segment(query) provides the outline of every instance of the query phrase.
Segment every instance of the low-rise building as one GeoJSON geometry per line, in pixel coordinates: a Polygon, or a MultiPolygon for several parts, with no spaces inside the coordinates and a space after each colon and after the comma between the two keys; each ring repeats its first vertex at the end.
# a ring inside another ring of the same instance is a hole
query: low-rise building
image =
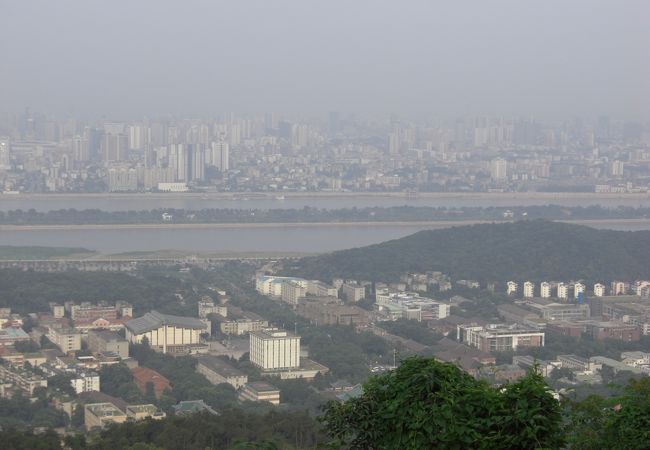
{"type": "Polygon", "coordinates": [[[471,324],[466,325],[464,324],[457,327],[457,339],[462,342],[486,352],[503,351],[510,351],[522,347],[540,347],[544,346],[544,341],[545,333],[531,328],[521,326],[517,324],[512,325],[494,324],[490,324],[486,326],[471,324]]]}
{"type": "Polygon", "coordinates": [[[209,331],[205,322],[196,318],[163,314],[156,311],[151,311],[143,316],[126,322],[126,339],[132,343],[141,343],[145,337],[152,349],[166,353],[185,353],[193,347],[199,345],[201,341],[201,334],[209,331]]]}
{"type": "Polygon", "coordinates": [[[111,403],[94,403],[84,405],[84,424],[86,429],[90,430],[94,428],[103,428],[111,424],[118,424],[126,422],[127,416],[124,412],[111,403]]]}
{"type": "Polygon", "coordinates": [[[249,381],[247,375],[226,362],[224,359],[212,356],[200,356],[197,363],[196,370],[207,378],[211,383],[215,385],[223,383],[227,383],[238,389],[246,384],[249,381]]]}
{"type": "Polygon", "coordinates": [[[9,347],[14,345],[19,342],[27,342],[31,340],[29,336],[22,328],[10,327],[5,328],[0,328],[0,347],[9,347]]]}
{"type": "Polygon", "coordinates": [[[135,382],[141,392],[146,393],[148,384],[152,383],[154,392],[156,398],[160,398],[165,389],[171,389],[170,381],[165,377],[156,371],[146,367],[136,367],[130,370],[135,382]]]}
{"type": "Polygon", "coordinates": [[[129,357],[129,342],[125,339],[115,332],[107,330],[92,330],[88,332],[88,348],[93,352],[97,354],[114,354],[124,359],[129,357]]]}
{"type": "Polygon", "coordinates": [[[173,406],[174,416],[184,416],[191,415],[196,413],[207,412],[214,415],[218,415],[220,414],[202,400],[189,400],[187,401],[181,401],[176,405],[173,406]]]}
{"type": "Polygon", "coordinates": [[[640,340],[641,332],[638,326],[618,322],[611,321],[607,322],[595,322],[587,324],[586,331],[589,334],[596,340],[613,339],[631,342],[640,340]]]}
{"type": "Polygon", "coordinates": [[[66,328],[50,327],[48,330],[47,338],[60,349],[63,353],[67,353],[81,349],[81,334],[73,329],[66,328]]]}
{"type": "Polygon", "coordinates": [[[349,302],[356,302],[360,300],[365,298],[365,288],[357,284],[347,283],[342,284],[342,293],[344,298],[349,302]]]}
{"type": "Polygon", "coordinates": [[[210,314],[216,314],[223,317],[227,317],[228,308],[224,305],[215,304],[213,300],[208,297],[204,297],[201,301],[198,302],[198,314],[199,318],[206,318],[210,314]]]}
{"type": "Polygon", "coordinates": [[[306,297],[298,305],[296,311],[297,314],[308,319],[318,325],[357,325],[369,323],[369,313],[365,310],[356,306],[343,304],[337,298],[329,297],[306,297]]]}
{"type": "Polygon", "coordinates": [[[239,319],[220,321],[220,330],[223,334],[232,335],[238,335],[236,336],[247,334],[254,331],[259,331],[268,328],[269,324],[267,320],[264,319],[243,318],[239,319]]]}
{"type": "Polygon", "coordinates": [[[161,409],[156,406],[152,404],[143,404],[141,405],[128,405],[126,409],[126,415],[129,420],[138,421],[148,419],[160,420],[166,417],[166,415],[161,409]]]}
{"type": "Polygon", "coordinates": [[[35,389],[40,387],[47,388],[48,384],[47,379],[40,376],[25,368],[12,366],[7,363],[0,364],[0,380],[5,383],[9,383],[31,396],[33,396],[35,389]]]}
{"type": "Polygon", "coordinates": [[[260,402],[265,401],[275,405],[280,405],[280,390],[268,383],[263,381],[258,381],[256,382],[252,382],[245,385],[240,393],[239,397],[241,401],[247,401],[260,402]]]}

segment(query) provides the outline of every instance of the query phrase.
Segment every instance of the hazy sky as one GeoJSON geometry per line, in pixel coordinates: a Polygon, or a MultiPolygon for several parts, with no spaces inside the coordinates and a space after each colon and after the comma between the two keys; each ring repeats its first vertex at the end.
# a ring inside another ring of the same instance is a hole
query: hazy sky
{"type": "Polygon", "coordinates": [[[650,0],[552,0],[454,1],[268,0],[175,0],[55,0],[0,0],[0,112],[18,112],[27,106],[50,113],[121,117],[161,114],[217,114],[225,111],[323,113],[331,110],[376,115],[394,112],[414,117],[451,116],[460,114],[523,115],[566,118],[575,115],[593,117],[602,114],[625,118],[650,118],[650,0]]]}

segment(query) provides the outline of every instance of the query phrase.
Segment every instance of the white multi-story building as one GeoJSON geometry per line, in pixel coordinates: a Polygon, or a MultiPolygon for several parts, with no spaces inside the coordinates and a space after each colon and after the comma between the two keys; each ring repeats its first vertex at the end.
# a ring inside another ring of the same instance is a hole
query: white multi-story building
{"type": "Polygon", "coordinates": [[[256,279],[256,290],[262,294],[268,296],[281,298],[282,292],[282,284],[290,281],[297,283],[307,289],[310,282],[302,278],[290,277],[268,276],[258,276],[256,279]]]}
{"type": "Polygon", "coordinates": [[[169,353],[182,352],[190,346],[200,344],[200,335],[209,331],[208,327],[205,322],[196,318],[176,316],[160,313],[156,311],[152,311],[142,316],[125,322],[126,338],[130,343],[141,343],[145,337],[151,347],[164,353],[169,353]]]}
{"type": "Polygon", "coordinates": [[[594,286],[593,291],[594,289],[594,295],[597,297],[603,297],[605,294],[605,285],[600,283],[596,283],[594,286]]]}
{"type": "Polygon", "coordinates": [[[586,288],[585,284],[584,284],[580,282],[574,284],[574,298],[578,298],[580,294],[583,294],[584,295],[586,288]]]}
{"type": "Polygon", "coordinates": [[[68,353],[72,351],[76,351],[81,349],[81,334],[72,329],[50,327],[48,331],[47,338],[59,348],[64,353],[68,353]]]}
{"type": "Polygon", "coordinates": [[[550,298],[552,294],[551,292],[552,288],[551,283],[545,281],[540,284],[540,297],[545,298],[550,298]]]}
{"type": "Polygon", "coordinates": [[[293,369],[300,367],[300,337],[283,330],[276,328],[269,328],[265,330],[250,332],[250,361],[255,365],[263,370],[293,369]]]}
{"type": "Polygon", "coordinates": [[[297,306],[299,299],[305,297],[307,293],[307,288],[300,283],[295,281],[288,281],[281,284],[281,300],[293,306],[297,306]]]}
{"type": "Polygon", "coordinates": [[[568,286],[564,283],[560,282],[557,286],[557,298],[564,299],[568,299],[569,295],[569,291],[568,286]]]}
{"type": "Polygon", "coordinates": [[[523,292],[523,296],[526,298],[532,298],[534,297],[535,285],[533,282],[527,281],[524,283],[523,292]]]}
{"type": "Polygon", "coordinates": [[[100,379],[99,374],[92,372],[86,373],[79,373],[74,376],[71,380],[71,384],[77,394],[85,392],[100,392],[100,379]]]}
{"type": "Polygon", "coordinates": [[[376,290],[376,304],[382,312],[388,312],[389,318],[393,320],[400,318],[412,319],[420,321],[425,320],[435,320],[442,319],[450,315],[450,305],[447,303],[439,302],[429,298],[423,297],[416,293],[396,291],[388,288],[376,290]]]}
{"type": "Polygon", "coordinates": [[[507,287],[506,291],[507,295],[514,295],[517,293],[518,289],[518,285],[516,282],[512,281],[508,281],[507,283],[507,287]]]}

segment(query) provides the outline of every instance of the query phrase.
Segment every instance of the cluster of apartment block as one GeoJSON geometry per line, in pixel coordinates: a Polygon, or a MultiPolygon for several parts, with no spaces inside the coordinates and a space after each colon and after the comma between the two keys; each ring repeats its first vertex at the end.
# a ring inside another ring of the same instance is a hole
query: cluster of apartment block
{"type": "MultiPolygon", "coordinates": [[[[520,292],[519,282],[511,281],[506,282],[506,294],[513,296],[520,294],[525,298],[532,298],[536,297],[549,298],[569,299],[570,295],[577,299],[581,294],[586,296],[586,285],[581,282],[562,282],[546,281],[539,283],[539,289],[534,282],[530,281],[524,282],[520,292]]],[[[632,283],[623,281],[611,281],[608,293],[608,287],[603,283],[595,283],[591,292],[595,297],[602,297],[608,295],[624,295],[632,293],[641,297],[650,297],[650,281],[644,280],[638,280],[632,283]]]]}

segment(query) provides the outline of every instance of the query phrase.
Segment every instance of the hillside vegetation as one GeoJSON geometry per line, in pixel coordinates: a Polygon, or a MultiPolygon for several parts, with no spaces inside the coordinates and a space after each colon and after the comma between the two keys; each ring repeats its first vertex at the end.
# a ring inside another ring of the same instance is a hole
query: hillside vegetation
{"type": "Polygon", "coordinates": [[[293,275],[326,280],[337,277],[379,281],[394,281],[407,272],[442,271],[457,279],[467,278],[482,281],[530,280],[534,281],[551,280],[583,279],[590,282],[601,280],[606,281],[616,279],[650,279],[650,231],[627,232],[595,229],[583,226],[539,220],[494,224],[484,224],[422,231],[403,238],[365,247],[301,259],[295,266],[286,269],[293,275]]]}

